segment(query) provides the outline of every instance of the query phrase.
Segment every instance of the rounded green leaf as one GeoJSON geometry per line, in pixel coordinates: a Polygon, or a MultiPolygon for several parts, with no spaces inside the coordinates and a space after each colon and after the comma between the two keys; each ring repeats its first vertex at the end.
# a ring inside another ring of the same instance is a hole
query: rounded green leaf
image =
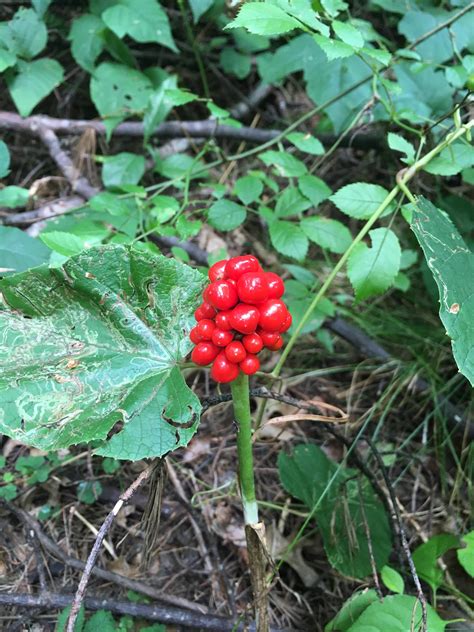
{"type": "Polygon", "coordinates": [[[5,41],[3,42],[11,52],[25,59],[30,59],[36,56],[45,48],[47,41],[47,28],[34,9],[20,8],[8,23],[8,29],[5,34],[5,41]]]}
{"type": "Polygon", "coordinates": [[[227,231],[235,229],[245,221],[247,213],[246,209],[240,205],[225,199],[221,199],[211,205],[208,214],[208,222],[217,229],[223,231],[227,231]]]}
{"type": "Polygon", "coordinates": [[[69,36],[71,43],[71,53],[77,63],[88,72],[93,73],[95,61],[102,51],[104,47],[104,42],[101,35],[105,27],[103,22],[98,17],[91,14],[84,14],[73,21],[69,36]]]}
{"type": "Polygon", "coordinates": [[[321,247],[335,253],[344,253],[350,245],[352,241],[352,236],[348,228],[339,221],[322,217],[314,216],[306,218],[301,221],[301,227],[308,238],[321,247]]]}
{"type": "Polygon", "coordinates": [[[457,550],[457,554],[458,560],[464,569],[470,576],[474,578],[474,531],[472,531],[465,535],[461,540],[463,547],[457,550]]]}
{"type": "MultiPolygon", "coordinates": [[[[343,212],[351,217],[358,219],[369,219],[388,195],[388,191],[379,185],[364,183],[354,183],[343,187],[330,197],[331,201],[343,212]]],[[[382,216],[389,214],[395,209],[393,202],[388,207],[382,216]]]]}
{"type": "Polygon", "coordinates": [[[382,581],[389,591],[396,593],[403,594],[404,590],[404,582],[403,578],[398,571],[387,565],[385,565],[381,570],[381,577],[382,581]]]}
{"type": "Polygon", "coordinates": [[[323,180],[313,175],[308,174],[298,178],[298,186],[303,195],[309,199],[315,207],[317,206],[331,195],[332,191],[323,180]]]}
{"type": "Polygon", "coordinates": [[[269,226],[270,237],[272,244],[278,252],[288,257],[295,259],[299,261],[303,261],[307,252],[309,244],[307,237],[298,225],[288,221],[272,221],[269,226]]]}
{"type": "Polygon", "coordinates": [[[47,262],[51,253],[47,247],[40,241],[31,237],[23,231],[16,228],[0,226],[0,276],[18,272],[35,267],[47,262]]]}
{"type": "Polygon", "coordinates": [[[237,16],[226,28],[245,28],[251,33],[259,35],[279,35],[293,30],[301,26],[299,22],[293,17],[289,15],[279,7],[273,4],[257,2],[246,2],[242,6],[237,16]]]}
{"type": "Polygon", "coordinates": [[[4,142],[0,140],[0,178],[3,178],[9,174],[10,160],[10,154],[7,146],[4,142]]]}
{"type": "Polygon", "coordinates": [[[258,199],[263,191],[263,184],[259,178],[252,176],[245,176],[236,180],[233,193],[245,204],[250,204],[258,199]]]}
{"type": "Polygon", "coordinates": [[[104,162],[102,170],[102,178],[103,182],[106,187],[119,187],[122,185],[132,184],[133,185],[139,183],[145,171],[145,160],[143,156],[127,152],[123,152],[112,156],[104,157],[104,162]]]}
{"type": "Polygon", "coordinates": [[[54,59],[44,58],[30,62],[22,62],[17,64],[15,71],[11,70],[7,71],[5,79],[11,96],[19,112],[23,116],[28,116],[39,102],[53,91],[54,88],[62,82],[64,74],[62,66],[54,59]]]}

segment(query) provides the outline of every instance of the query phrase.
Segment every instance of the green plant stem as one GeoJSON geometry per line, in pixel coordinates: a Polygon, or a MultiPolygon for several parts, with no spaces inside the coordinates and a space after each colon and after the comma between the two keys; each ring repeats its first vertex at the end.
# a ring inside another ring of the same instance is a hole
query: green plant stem
{"type": "Polygon", "coordinates": [[[315,296],[292,335],[272,373],[272,377],[277,377],[305,325],[343,267],[356,247],[366,235],[374,224],[401,191],[406,192],[408,197],[414,199],[406,186],[407,182],[421,169],[443,150],[465,134],[474,126],[474,120],[470,122],[451,133],[432,150],[408,168],[401,171],[397,176],[397,183],[378,207],[354,239],[348,249],[339,260],[315,296]]]}
{"type": "Polygon", "coordinates": [[[238,377],[231,383],[231,390],[232,394],[235,419],[238,425],[237,438],[237,442],[239,466],[239,477],[241,494],[244,513],[245,524],[254,524],[258,523],[258,508],[256,500],[255,489],[253,457],[252,446],[252,426],[250,408],[249,385],[249,380],[247,375],[240,373],[238,377]]]}

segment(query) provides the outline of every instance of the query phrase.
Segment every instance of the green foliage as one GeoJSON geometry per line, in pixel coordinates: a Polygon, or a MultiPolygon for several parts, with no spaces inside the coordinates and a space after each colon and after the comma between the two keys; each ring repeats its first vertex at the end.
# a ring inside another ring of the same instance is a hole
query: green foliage
{"type": "Polygon", "coordinates": [[[474,256],[446,214],[424,198],[420,198],[413,211],[413,220],[411,226],[422,248],[428,265],[438,287],[440,299],[440,318],[452,342],[453,354],[460,371],[474,386],[474,319],[474,295],[470,286],[465,280],[474,278],[474,256]]]}
{"type": "Polygon", "coordinates": [[[459,541],[457,537],[449,534],[441,534],[432,537],[426,542],[417,547],[412,555],[415,566],[418,574],[422,579],[428,583],[434,592],[440,587],[444,580],[444,573],[438,565],[438,559],[449,550],[458,547],[459,541]]]}
{"type": "MultiPolygon", "coordinates": [[[[358,219],[368,219],[385,199],[389,191],[378,185],[363,183],[353,183],[345,186],[332,195],[330,199],[340,210],[349,216],[358,219]]],[[[387,214],[393,211],[394,206],[390,205],[385,213],[387,214]]]]}
{"type": "Polygon", "coordinates": [[[16,272],[20,272],[39,265],[46,262],[49,258],[50,253],[48,249],[39,241],[30,237],[25,233],[17,228],[13,228],[0,226],[0,276],[5,276],[16,272]]]}
{"type": "Polygon", "coordinates": [[[242,206],[228,200],[221,199],[214,203],[210,208],[208,214],[208,220],[210,224],[219,230],[224,231],[228,231],[236,228],[244,222],[246,217],[246,209],[242,206]]]}
{"type": "Polygon", "coordinates": [[[391,567],[386,565],[381,570],[380,576],[382,581],[387,588],[392,592],[402,594],[404,593],[404,581],[400,573],[391,567]]]}
{"type": "Polygon", "coordinates": [[[351,598],[346,601],[341,609],[334,619],[325,626],[324,632],[347,632],[367,607],[373,603],[378,602],[378,597],[376,591],[373,589],[367,589],[355,593],[351,598]]]}
{"type": "Polygon", "coordinates": [[[470,532],[461,538],[461,543],[464,547],[457,550],[457,554],[458,560],[462,567],[463,567],[467,574],[474,578],[474,531],[470,532]]]}
{"type": "Polygon", "coordinates": [[[48,449],[54,449],[85,441],[99,441],[97,453],[115,458],[137,459],[161,455],[187,443],[197,428],[199,401],[184,383],[176,364],[189,350],[188,332],[192,323],[192,315],[202,283],[200,274],[172,260],[119,246],[109,246],[89,250],[66,262],[62,268],[50,269],[42,266],[27,272],[9,277],[0,282],[4,303],[0,315],[3,345],[1,353],[10,360],[2,365],[2,432],[25,443],[48,449]],[[122,421],[127,424],[107,441],[107,435],[113,426],[122,421]],[[13,379],[21,367],[29,368],[21,383],[13,379]],[[52,371],[46,377],[41,369],[46,358],[52,371]]]}
{"type": "Polygon", "coordinates": [[[283,485],[287,491],[304,502],[314,515],[322,535],[325,549],[331,564],[344,575],[361,578],[371,574],[371,565],[367,541],[366,527],[370,533],[376,567],[381,568],[386,564],[391,548],[391,535],[387,517],[383,506],[368,482],[364,479],[358,484],[355,470],[339,466],[328,458],[320,448],[315,445],[298,445],[290,456],[280,453],[278,461],[280,477],[283,485]]]}

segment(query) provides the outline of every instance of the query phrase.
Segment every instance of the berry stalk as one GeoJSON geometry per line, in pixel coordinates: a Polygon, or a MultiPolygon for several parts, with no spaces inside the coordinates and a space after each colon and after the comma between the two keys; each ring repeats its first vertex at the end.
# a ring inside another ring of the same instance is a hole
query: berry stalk
{"type": "Polygon", "coordinates": [[[258,509],[255,491],[254,470],[252,444],[252,425],[250,408],[249,387],[249,380],[248,375],[241,373],[230,383],[231,387],[235,419],[238,425],[237,437],[237,441],[239,468],[239,479],[244,515],[245,524],[254,524],[258,523],[258,509]]]}

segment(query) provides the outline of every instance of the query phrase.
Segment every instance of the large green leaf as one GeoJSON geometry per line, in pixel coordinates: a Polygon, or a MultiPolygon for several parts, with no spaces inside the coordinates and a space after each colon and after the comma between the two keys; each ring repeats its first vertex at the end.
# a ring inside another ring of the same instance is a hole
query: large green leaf
{"type": "Polygon", "coordinates": [[[23,116],[28,116],[37,104],[53,90],[58,85],[63,81],[63,68],[55,59],[44,58],[30,62],[19,62],[15,68],[16,72],[11,69],[8,70],[5,77],[11,96],[19,112],[23,116]]]}
{"type": "Polygon", "coordinates": [[[325,549],[331,564],[342,573],[349,576],[363,578],[372,572],[366,529],[370,532],[374,558],[377,568],[381,568],[387,563],[391,548],[391,533],[385,509],[366,480],[361,481],[360,486],[355,478],[356,472],[352,469],[341,467],[327,457],[317,445],[303,445],[296,446],[292,455],[280,454],[278,461],[280,477],[283,485],[288,492],[305,503],[308,508],[313,509],[317,503],[315,517],[322,535],[325,549]]]}
{"type": "Polygon", "coordinates": [[[105,27],[104,23],[97,16],[90,14],[84,14],[73,21],[69,36],[71,43],[71,52],[75,60],[79,65],[90,73],[94,72],[94,65],[97,58],[104,48],[104,42],[101,36],[105,27]]]}
{"type": "Polygon", "coordinates": [[[11,52],[26,59],[31,59],[40,53],[46,45],[47,41],[47,30],[45,25],[35,10],[21,7],[15,14],[12,20],[8,21],[8,29],[5,31],[2,44],[6,45],[11,52]]]}
{"type": "Polygon", "coordinates": [[[0,276],[18,272],[38,266],[48,261],[50,254],[50,250],[40,241],[31,237],[17,228],[0,226],[0,276]]]}
{"type": "Polygon", "coordinates": [[[438,565],[438,559],[448,551],[459,546],[459,539],[455,536],[451,534],[437,534],[416,548],[412,556],[418,575],[429,584],[434,592],[442,585],[444,578],[444,572],[438,565]]]}
{"type": "Polygon", "coordinates": [[[474,294],[473,290],[474,268],[474,256],[447,215],[424,198],[420,198],[413,212],[412,228],[423,250],[426,260],[438,287],[440,299],[440,318],[452,342],[453,354],[460,372],[474,385],[474,294]]]}
{"type": "Polygon", "coordinates": [[[293,30],[302,26],[295,18],[287,14],[284,10],[277,6],[269,3],[253,2],[248,2],[243,4],[236,18],[229,24],[225,27],[230,29],[242,27],[247,29],[251,33],[259,35],[279,35],[293,30]]]}
{"type": "Polygon", "coordinates": [[[0,284],[3,301],[0,310],[0,431],[21,442],[49,450],[83,442],[100,441],[97,452],[116,458],[137,459],[162,455],[187,443],[197,429],[200,402],[185,383],[176,365],[190,350],[188,335],[193,319],[192,314],[203,284],[201,273],[171,259],[128,247],[115,245],[92,248],[68,260],[62,268],[50,269],[44,266],[3,279],[0,284]]]}
{"type": "Polygon", "coordinates": [[[174,51],[178,52],[173,39],[167,14],[156,0],[118,0],[115,4],[105,10],[102,16],[103,21],[120,39],[127,35],[139,42],[146,42],[157,43],[167,47],[174,51]]]}

